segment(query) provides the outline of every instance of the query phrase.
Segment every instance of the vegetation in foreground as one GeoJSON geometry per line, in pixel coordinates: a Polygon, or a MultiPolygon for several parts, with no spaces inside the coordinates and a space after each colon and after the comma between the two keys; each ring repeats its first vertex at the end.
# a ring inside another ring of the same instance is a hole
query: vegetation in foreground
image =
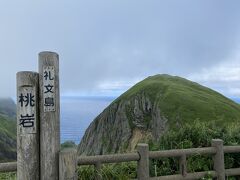
{"type": "MultiPolygon", "coordinates": [[[[239,132],[240,128],[240,124],[232,124],[227,126],[221,127],[217,126],[212,123],[208,123],[204,122],[194,121],[191,125],[187,125],[178,131],[172,130],[168,131],[165,135],[162,136],[158,143],[153,144],[152,142],[149,142],[149,147],[151,151],[173,149],[197,148],[198,147],[207,147],[211,146],[211,140],[215,138],[223,139],[225,145],[240,145],[240,136],[239,132]]],[[[130,162],[132,163],[127,163],[104,165],[99,173],[102,178],[112,180],[112,179],[121,180],[128,179],[132,179],[136,178],[136,170],[137,162],[130,162]]],[[[179,174],[179,166],[177,158],[160,158],[162,159],[154,160],[150,161],[150,176],[159,176],[175,174],[179,174]]],[[[207,171],[213,170],[213,162],[211,156],[205,156],[195,155],[197,156],[192,156],[187,159],[187,166],[188,172],[192,172],[207,171]]],[[[94,173],[94,166],[81,166],[78,170],[79,179],[85,180],[89,180],[94,179],[96,172],[94,173]]],[[[225,154],[225,169],[240,167],[240,153],[236,154],[225,154]]],[[[210,174],[202,179],[212,179],[210,174]]],[[[228,177],[228,179],[236,179],[236,177],[228,177]]]]}
{"type": "Polygon", "coordinates": [[[16,172],[11,172],[9,173],[0,173],[0,180],[16,180],[17,179],[16,176],[16,172]]]}

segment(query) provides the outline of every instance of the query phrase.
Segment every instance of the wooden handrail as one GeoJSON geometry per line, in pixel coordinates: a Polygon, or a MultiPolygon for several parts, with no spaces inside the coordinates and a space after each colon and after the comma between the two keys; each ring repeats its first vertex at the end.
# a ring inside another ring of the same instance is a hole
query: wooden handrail
{"type": "Polygon", "coordinates": [[[133,161],[137,161],[141,158],[140,157],[138,153],[127,153],[125,154],[119,154],[105,155],[87,156],[79,156],[77,162],[78,160],[78,165],[88,165],[95,164],[99,162],[102,163],[113,163],[124,162],[133,161]]]}
{"type": "Polygon", "coordinates": [[[0,172],[12,172],[17,171],[17,162],[9,162],[5,163],[0,163],[0,172]]]}
{"type": "MultiPolygon", "coordinates": [[[[139,152],[132,152],[134,153],[116,154],[105,155],[87,156],[78,156],[76,161],[78,165],[99,165],[101,168],[101,164],[108,163],[114,163],[134,161],[139,161],[141,157],[140,156],[139,152]]],[[[154,159],[168,157],[180,157],[180,162],[182,161],[183,165],[186,163],[183,157],[185,156],[198,155],[204,155],[208,154],[211,155],[215,155],[217,151],[215,147],[205,147],[203,148],[180,149],[167,150],[157,151],[149,151],[149,157],[150,159],[154,159]]],[[[196,172],[192,173],[188,173],[187,174],[185,170],[182,171],[185,173],[181,174],[172,175],[157,177],[151,177],[152,180],[157,179],[165,180],[172,179],[170,180],[179,179],[195,179],[203,177],[209,174],[213,177],[217,177],[217,172],[215,171],[196,172]]],[[[0,163],[0,172],[12,172],[17,171],[17,162],[10,162],[6,163],[0,163]]],[[[223,148],[223,152],[226,153],[239,153],[240,151],[240,146],[224,146],[223,148]]],[[[225,169],[225,176],[231,176],[240,175],[240,168],[233,168],[229,169],[225,169]]]]}
{"type": "Polygon", "coordinates": [[[201,155],[208,154],[214,154],[216,153],[216,149],[212,147],[207,147],[205,148],[199,148],[183,149],[166,150],[158,151],[150,151],[149,154],[149,158],[153,159],[157,158],[170,157],[179,157],[184,155],[188,156],[197,154],[201,155]]]}

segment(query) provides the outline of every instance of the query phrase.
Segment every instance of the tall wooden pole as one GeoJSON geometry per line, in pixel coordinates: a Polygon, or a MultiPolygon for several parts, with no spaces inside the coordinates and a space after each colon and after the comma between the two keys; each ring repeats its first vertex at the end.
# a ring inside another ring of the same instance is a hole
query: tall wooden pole
{"type": "Polygon", "coordinates": [[[213,145],[211,146],[216,148],[216,153],[213,157],[214,165],[214,169],[217,173],[217,179],[220,180],[225,180],[225,174],[224,159],[223,142],[223,140],[219,139],[212,139],[212,140],[211,144],[213,145]]]}
{"type": "Polygon", "coordinates": [[[38,99],[38,73],[32,72],[18,72],[17,75],[17,176],[18,180],[39,180],[40,176],[39,171],[40,171],[39,152],[39,122],[38,99]]]}
{"type": "Polygon", "coordinates": [[[137,146],[137,150],[139,154],[140,158],[139,162],[138,160],[137,169],[137,179],[142,180],[148,180],[149,178],[149,149],[148,144],[139,143],[137,146]]]}
{"type": "Polygon", "coordinates": [[[76,180],[78,179],[77,172],[77,150],[74,148],[66,148],[62,150],[59,155],[59,180],[76,180]]]}
{"type": "Polygon", "coordinates": [[[59,57],[57,53],[51,52],[40,52],[39,55],[39,73],[40,105],[40,147],[41,161],[40,159],[41,165],[41,180],[59,180],[59,157],[58,157],[60,149],[60,107],[59,84],[59,57]]]}

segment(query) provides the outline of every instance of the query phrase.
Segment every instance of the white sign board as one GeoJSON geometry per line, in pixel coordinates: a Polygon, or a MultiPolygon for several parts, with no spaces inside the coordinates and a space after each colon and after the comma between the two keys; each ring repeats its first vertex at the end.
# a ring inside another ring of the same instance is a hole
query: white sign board
{"type": "Polygon", "coordinates": [[[55,110],[55,77],[55,71],[53,66],[47,66],[43,67],[43,89],[44,107],[44,112],[56,111],[55,110]]]}
{"type": "Polygon", "coordinates": [[[19,109],[19,113],[17,118],[18,122],[19,133],[22,134],[31,134],[36,133],[37,129],[36,128],[36,102],[35,87],[24,87],[24,86],[19,88],[18,100],[17,104],[19,109]]]}

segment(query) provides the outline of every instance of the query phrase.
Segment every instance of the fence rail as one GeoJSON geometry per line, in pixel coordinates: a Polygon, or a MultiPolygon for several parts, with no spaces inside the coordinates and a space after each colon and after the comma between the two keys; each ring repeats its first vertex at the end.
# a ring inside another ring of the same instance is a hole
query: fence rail
{"type": "Polygon", "coordinates": [[[0,163],[0,172],[12,172],[17,171],[17,162],[10,162],[6,163],[0,163]]]}
{"type": "MultiPolygon", "coordinates": [[[[63,167],[71,166],[71,171],[70,175],[66,170],[60,177],[64,179],[67,177],[75,177],[72,179],[77,179],[76,171],[72,168],[77,168],[77,166],[85,165],[95,165],[96,171],[97,173],[101,168],[102,164],[112,163],[116,163],[134,161],[138,161],[137,170],[137,176],[140,180],[144,179],[157,180],[157,179],[164,180],[198,179],[210,174],[212,177],[216,177],[220,180],[225,179],[225,176],[235,176],[240,175],[240,168],[224,169],[224,153],[240,153],[240,146],[223,146],[223,140],[216,140],[212,140],[212,147],[199,148],[183,149],[166,150],[156,151],[148,151],[148,144],[138,144],[137,152],[121,154],[104,155],[90,156],[79,156],[76,158],[72,158],[76,156],[76,150],[61,151],[59,156],[62,156],[59,159],[60,166],[63,167]],[[165,157],[174,157],[179,158],[179,164],[180,174],[171,175],[155,177],[149,177],[149,159],[167,158],[165,157]],[[189,173],[187,171],[187,157],[191,156],[194,155],[212,155],[214,163],[214,170],[210,171],[189,173]],[[71,154],[71,161],[67,160],[68,158],[68,153],[71,154]],[[220,173],[219,168],[223,167],[223,169],[220,173]],[[72,166],[73,162],[75,162],[76,166],[72,166]],[[61,166],[64,163],[68,162],[71,164],[65,164],[61,166]],[[213,146],[217,143],[216,147],[213,146]],[[223,156],[220,156],[222,152],[223,156]],[[64,156],[60,155],[64,153],[64,156]]],[[[17,162],[11,162],[7,163],[0,163],[0,172],[8,172],[17,171],[17,162]]],[[[96,179],[101,179],[101,175],[96,175],[96,179]]]]}
{"type": "MultiPolygon", "coordinates": [[[[216,177],[220,180],[225,179],[225,176],[233,176],[240,175],[240,168],[224,169],[224,153],[240,153],[240,146],[223,146],[223,141],[215,138],[212,142],[212,147],[197,148],[185,149],[163,150],[159,151],[148,151],[148,146],[145,147],[145,156],[142,156],[141,152],[122,154],[107,155],[89,156],[79,156],[77,160],[79,166],[82,165],[94,165],[98,171],[102,164],[109,163],[115,163],[133,161],[137,161],[138,165],[137,170],[138,168],[137,175],[138,179],[149,179],[153,180],[157,179],[164,180],[197,179],[198,179],[210,174],[212,177],[216,177]],[[180,174],[156,177],[149,177],[149,172],[147,172],[148,167],[141,167],[141,163],[139,163],[140,160],[147,162],[144,164],[148,164],[149,159],[167,158],[174,157],[179,158],[179,164],[180,174]],[[210,171],[189,173],[187,171],[187,157],[193,155],[212,155],[214,163],[214,170],[210,171]],[[138,170],[141,169],[141,171],[138,170]]],[[[98,175],[96,179],[102,179],[98,175]]]]}
{"type": "Polygon", "coordinates": [[[128,153],[124,154],[120,154],[106,155],[88,156],[79,156],[77,162],[78,160],[78,165],[91,165],[99,163],[117,163],[122,162],[137,161],[141,158],[140,157],[138,153],[128,153]]]}

